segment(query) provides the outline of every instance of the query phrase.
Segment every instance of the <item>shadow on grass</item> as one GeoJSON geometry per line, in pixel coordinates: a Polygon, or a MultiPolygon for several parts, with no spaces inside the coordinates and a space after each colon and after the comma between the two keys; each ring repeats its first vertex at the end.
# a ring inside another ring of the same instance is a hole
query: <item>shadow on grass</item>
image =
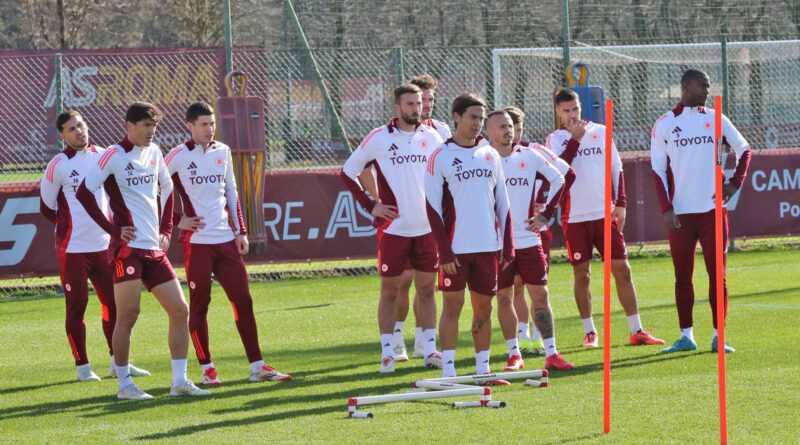
{"type": "Polygon", "coordinates": [[[257,311],[253,312],[256,314],[263,313],[277,312],[290,311],[304,310],[313,309],[317,309],[326,307],[335,306],[331,303],[324,303],[326,304],[321,304],[301,306],[296,307],[284,308],[280,308],[270,309],[257,311]]]}
{"type": "Polygon", "coordinates": [[[31,385],[15,387],[0,389],[0,395],[7,395],[22,392],[29,391],[33,391],[50,387],[58,386],[81,383],[76,380],[66,380],[64,381],[52,382],[36,385],[31,385]]]}
{"type": "Polygon", "coordinates": [[[153,440],[172,439],[178,436],[188,436],[194,434],[222,428],[238,427],[296,418],[300,417],[320,415],[337,411],[341,411],[346,415],[346,407],[332,406],[321,407],[305,409],[284,411],[277,413],[273,413],[255,417],[231,419],[217,422],[206,423],[199,425],[189,425],[171,430],[167,432],[153,434],[136,437],[134,440],[148,441],[153,440]]]}
{"type": "MultiPolygon", "coordinates": [[[[700,351],[694,351],[686,353],[673,353],[667,354],[657,353],[650,355],[617,359],[612,359],[611,367],[612,371],[620,369],[643,366],[677,360],[687,360],[691,358],[701,357],[705,354],[700,351]]],[[[565,371],[552,371],[550,375],[558,379],[581,375],[589,373],[601,373],[603,369],[603,361],[591,364],[576,366],[573,370],[565,371]]]]}

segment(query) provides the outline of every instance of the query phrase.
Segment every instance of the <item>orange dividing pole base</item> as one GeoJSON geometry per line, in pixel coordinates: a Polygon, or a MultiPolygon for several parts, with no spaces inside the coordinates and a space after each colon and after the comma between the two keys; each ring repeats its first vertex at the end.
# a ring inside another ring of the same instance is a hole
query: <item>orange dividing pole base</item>
{"type": "Polygon", "coordinates": [[[604,361],[603,383],[604,405],[604,433],[609,434],[611,425],[610,402],[611,390],[610,385],[611,355],[611,228],[612,183],[612,177],[611,166],[613,137],[613,103],[612,99],[607,99],[605,106],[605,123],[606,127],[605,138],[605,187],[604,244],[603,260],[604,268],[604,332],[603,339],[604,361]]]}
{"type": "Polygon", "coordinates": [[[715,227],[716,297],[717,295],[716,306],[718,338],[718,370],[719,392],[720,438],[721,444],[726,445],[727,441],[726,378],[725,349],[725,338],[724,334],[725,324],[724,273],[723,216],[722,200],[723,176],[721,161],[722,127],[722,101],[720,96],[714,96],[714,111],[715,161],[714,165],[715,173],[715,227]]]}

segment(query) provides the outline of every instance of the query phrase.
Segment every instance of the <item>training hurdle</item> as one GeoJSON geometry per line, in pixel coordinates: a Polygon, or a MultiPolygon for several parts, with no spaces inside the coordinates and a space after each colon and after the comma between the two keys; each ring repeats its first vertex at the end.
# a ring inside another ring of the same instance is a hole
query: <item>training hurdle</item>
{"type": "Polygon", "coordinates": [[[412,389],[408,392],[401,394],[390,394],[373,396],[355,397],[348,398],[348,416],[352,418],[372,418],[373,414],[369,412],[361,412],[357,410],[359,406],[386,403],[435,399],[469,396],[479,396],[478,400],[451,403],[451,408],[485,407],[496,408],[505,408],[506,402],[492,400],[490,387],[476,386],[494,380],[516,380],[525,379],[524,383],[529,386],[538,387],[548,387],[548,370],[532,370],[530,371],[506,372],[492,374],[449,377],[425,379],[412,382],[412,389]]]}

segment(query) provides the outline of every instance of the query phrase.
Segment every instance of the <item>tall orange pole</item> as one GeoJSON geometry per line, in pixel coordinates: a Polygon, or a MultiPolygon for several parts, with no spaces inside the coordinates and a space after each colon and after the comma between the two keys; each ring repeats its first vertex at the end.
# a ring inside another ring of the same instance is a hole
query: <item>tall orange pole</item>
{"type": "Polygon", "coordinates": [[[605,123],[606,127],[605,138],[605,182],[604,245],[603,259],[604,269],[604,334],[603,338],[604,360],[603,385],[604,401],[604,433],[609,433],[611,425],[610,401],[611,391],[610,385],[611,359],[611,224],[612,220],[611,212],[612,198],[612,177],[611,166],[613,139],[613,103],[612,99],[607,99],[605,106],[605,123]]]}
{"type": "Polygon", "coordinates": [[[720,440],[723,445],[727,445],[726,378],[725,345],[724,331],[725,327],[724,269],[724,257],[722,193],[724,176],[721,163],[722,135],[722,101],[720,96],[714,96],[714,111],[715,161],[714,165],[715,173],[715,233],[716,281],[716,305],[718,340],[718,370],[719,392],[720,440]]]}

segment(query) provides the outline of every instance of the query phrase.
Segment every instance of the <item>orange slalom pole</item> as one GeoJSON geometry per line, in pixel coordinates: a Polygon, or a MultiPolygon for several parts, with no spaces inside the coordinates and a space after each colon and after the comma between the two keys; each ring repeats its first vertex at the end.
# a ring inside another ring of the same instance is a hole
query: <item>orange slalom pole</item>
{"type": "Polygon", "coordinates": [[[611,167],[613,136],[613,103],[612,99],[607,99],[605,109],[605,123],[606,127],[605,138],[605,179],[604,250],[603,254],[604,274],[604,334],[603,338],[604,360],[603,384],[604,398],[604,433],[610,433],[611,416],[610,409],[611,384],[610,380],[611,364],[611,227],[612,179],[611,167]]]}
{"type": "Polygon", "coordinates": [[[714,111],[715,161],[715,221],[716,293],[717,298],[716,305],[718,340],[718,370],[719,392],[720,438],[721,444],[727,445],[726,381],[725,342],[724,332],[725,326],[725,312],[724,289],[723,283],[724,273],[723,216],[722,200],[723,174],[721,162],[722,136],[722,101],[720,96],[714,96],[714,111]]]}

